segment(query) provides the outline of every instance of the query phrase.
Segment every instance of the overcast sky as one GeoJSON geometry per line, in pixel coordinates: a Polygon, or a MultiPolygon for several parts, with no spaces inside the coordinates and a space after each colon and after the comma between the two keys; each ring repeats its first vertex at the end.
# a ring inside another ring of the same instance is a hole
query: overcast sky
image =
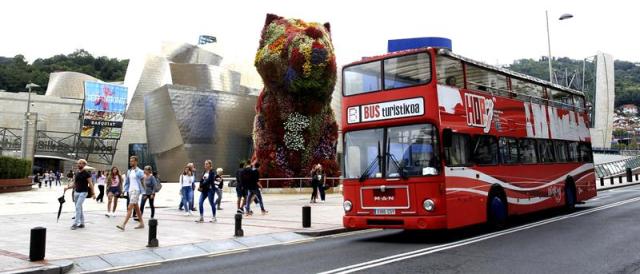
{"type": "Polygon", "coordinates": [[[639,1],[553,1],[539,0],[517,1],[455,1],[451,0],[431,1],[350,1],[346,0],[304,1],[265,0],[261,1],[221,0],[196,1],[192,0],[161,1],[111,0],[107,1],[27,0],[0,1],[0,57],[24,54],[29,61],[58,54],[67,54],[82,47],[93,54],[125,59],[158,49],[162,41],[197,42],[198,34],[216,35],[225,51],[224,57],[239,62],[252,63],[267,12],[275,13],[282,16],[300,18],[307,21],[330,22],[339,65],[357,60],[364,56],[377,55],[386,52],[387,39],[430,36],[447,37],[453,39],[453,51],[464,56],[491,64],[507,64],[518,58],[537,58],[548,53],[545,19],[545,10],[549,10],[552,55],[582,59],[601,51],[611,54],[617,59],[640,62],[638,26],[639,1]],[[574,18],[562,21],[557,20],[564,13],[572,13],[574,18]]]}

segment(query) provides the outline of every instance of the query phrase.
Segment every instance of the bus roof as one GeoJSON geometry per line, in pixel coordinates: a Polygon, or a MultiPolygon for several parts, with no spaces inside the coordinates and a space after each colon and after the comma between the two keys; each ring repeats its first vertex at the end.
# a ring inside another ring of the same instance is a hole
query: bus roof
{"type": "MultiPolygon", "coordinates": [[[[487,69],[499,72],[507,75],[526,80],[551,88],[564,91],[575,95],[584,96],[583,92],[556,84],[534,77],[525,74],[502,68],[490,65],[453,53],[446,49],[437,49],[437,54],[446,56],[463,61],[463,62],[487,69]]],[[[399,56],[414,53],[427,51],[431,49],[431,47],[399,51],[381,55],[369,57],[365,57],[358,61],[346,65],[345,67],[353,65],[375,61],[391,57],[399,56]]]]}

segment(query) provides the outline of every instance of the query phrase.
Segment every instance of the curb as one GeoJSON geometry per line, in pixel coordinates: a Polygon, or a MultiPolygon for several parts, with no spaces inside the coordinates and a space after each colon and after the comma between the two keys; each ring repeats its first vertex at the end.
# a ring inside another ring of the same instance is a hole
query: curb
{"type": "Polygon", "coordinates": [[[74,262],[70,260],[60,260],[58,261],[54,261],[50,262],[46,265],[38,267],[18,270],[12,270],[5,273],[8,273],[36,274],[63,274],[68,272],[74,267],[74,262]]]}
{"type": "Polygon", "coordinates": [[[313,237],[318,237],[337,234],[343,233],[351,231],[355,231],[352,229],[350,229],[342,227],[337,227],[333,228],[314,230],[305,230],[295,231],[295,233],[302,235],[313,237]]]}

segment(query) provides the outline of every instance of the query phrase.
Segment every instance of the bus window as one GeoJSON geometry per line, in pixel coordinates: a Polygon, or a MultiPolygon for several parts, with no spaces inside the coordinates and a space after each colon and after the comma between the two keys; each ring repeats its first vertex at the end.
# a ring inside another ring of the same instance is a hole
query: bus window
{"type": "Polygon", "coordinates": [[[536,147],[535,140],[533,139],[521,139],[519,142],[519,153],[520,151],[519,158],[519,162],[522,163],[537,163],[536,147]]]}
{"type": "Polygon", "coordinates": [[[551,100],[555,102],[557,106],[562,106],[566,107],[567,105],[569,106],[573,106],[573,99],[571,94],[567,92],[553,89],[551,89],[551,100]]]}
{"type": "Polygon", "coordinates": [[[577,162],[578,160],[578,143],[576,142],[569,142],[568,147],[568,160],[572,162],[577,162]]]}
{"type": "Polygon", "coordinates": [[[511,77],[512,91],[516,93],[518,98],[524,101],[532,101],[538,103],[543,102],[539,99],[545,98],[545,95],[543,87],[526,81],[517,79],[511,77]]]}
{"type": "Polygon", "coordinates": [[[513,164],[518,162],[518,143],[517,139],[513,138],[505,137],[500,137],[499,140],[500,159],[502,164],[513,164]]]}
{"type": "Polygon", "coordinates": [[[592,163],[593,162],[593,158],[591,146],[589,143],[579,143],[578,147],[578,151],[579,161],[582,162],[592,163]]]}
{"type": "Polygon", "coordinates": [[[556,160],[559,162],[567,162],[568,160],[568,149],[567,142],[563,141],[555,140],[557,141],[554,141],[555,146],[556,160]]]}
{"type": "Polygon", "coordinates": [[[445,56],[437,55],[437,76],[438,84],[452,86],[460,88],[464,88],[463,77],[463,71],[461,61],[457,60],[445,56]]]}
{"type": "Polygon", "coordinates": [[[345,134],[345,160],[344,173],[346,178],[359,178],[369,166],[373,164],[372,168],[370,169],[367,177],[371,178],[376,177],[381,177],[381,163],[377,159],[378,153],[382,154],[383,138],[384,129],[373,129],[371,130],[365,130],[349,132],[345,134]]]}
{"type": "Polygon", "coordinates": [[[363,93],[377,91],[382,89],[381,70],[381,65],[379,61],[351,66],[344,68],[343,83],[344,96],[346,96],[363,93]]]}
{"type": "Polygon", "coordinates": [[[500,94],[504,96],[508,96],[507,83],[507,79],[504,75],[472,65],[468,64],[466,65],[467,83],[467,89],[487,91],[500,94]]]}
{"type": "Polygon", "coordinates": [[[498,145],[496,137],[487,135],[477,135],[474,141],[472,157],[475,164],[480,165],[494,165],[498,163],[498,145]]]}
{"type": "Polygon", "coordinates": [[[387,172],[387,177],[400,177],[401,175],[399,168],[402,168],[407,176],[437,175],[440,167],[440,158],[438,154],[437,133],[436,129],[433,125],[427,124],[422,124],[418,125],[413,125],[388,128],[387,141],[388,152],[386,160],[387,172]]]}
{"type": "Polygon", "coordinates": [[[466,134],[453,133],[451,139],[451,146],[445,148],[444,153],[445,151],[446,161],[448,166],[465,166],[470,165],[471,160],[470,145],[470,136],[466,134]]]}
{"type": "Polygon", "coordinates": [[[539,162],[544,163],[550,163],[554,162],[554,154],[552,142],[549,140],[538,139],[537,142],[538,148],[539,162]]]}
{"type": "Polygon", "coordinates": [[[428,53],[425,52],[391,58],[384,60],[384,89],[392,89],[405,87],[428,83],[431,79],[431,68],[430,57],[428,53]]]}

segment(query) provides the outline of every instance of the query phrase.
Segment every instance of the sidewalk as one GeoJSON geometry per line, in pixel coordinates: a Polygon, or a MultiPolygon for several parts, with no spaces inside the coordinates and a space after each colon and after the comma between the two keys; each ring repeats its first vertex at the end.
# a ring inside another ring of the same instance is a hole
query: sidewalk
{"type": "MultiPolygon", "coordinates": [[[[293,233],[305,230],[309,232],[342,228],[342,196],[338,194],[328,195],[326,204],[312,204],[312,227],[308,229],[301,229],[302,207],[308,204],[309,194],[264,194],[265,206],[269,213],[265,215],[260,214],[259,206],[251,205],[255,215],[243,218],[243,226],[245,237],[234,240],[235,191],[231,188],[226,188],[223,196],[222,211],[217,212],[217,223],[195,223],[198,213],[191,216],[184,216],[184,212],[177,209],[180,197],[177,184],[165,183],[163,189],[156,197],[156,219],[158,219],[158,238],[161,247],[151,250],[146,247],[148,234],[147,227],[143,230],[132,229],[137,223],[131,220],[123,233],[114,226],[122,222],[125,214],[125,202],[122,198],[118,202],[118,214],[116,218],[106,218],[106,203],[98,203],[94,200],[87,200],[84,205],[86,228],[73,231],[70,228],[74,214],[74,206],[68,191],[60,220],[56,223],[58,204],[57,199],[62,193],[62,187],[35,189],[29,192],[0,194],[0,247],[0,272],[22,270],[43,266],[47,262],[61,264],[65,263],[64,258],[76,262],[72,272],[103,269],[113,266],[122,266],[140,262],[135,256],[148,257],[150,252],[157,255],[154,259],[160,260],[189,255],[203,255],[232,248],[243,248],[301,240],[303,236],[293,233]],[[28,262],[30,229],[39,226],[47,227],[46,262],[28,262]]],[[[211,218],[211,210],[205,200],[205,221],[211,218]]],[[[150,208],[145,208],[144,219],[147,226],[150,213],[150,208]]],[[[195,197],[197,203],[199,194],[195,197]]]]}

